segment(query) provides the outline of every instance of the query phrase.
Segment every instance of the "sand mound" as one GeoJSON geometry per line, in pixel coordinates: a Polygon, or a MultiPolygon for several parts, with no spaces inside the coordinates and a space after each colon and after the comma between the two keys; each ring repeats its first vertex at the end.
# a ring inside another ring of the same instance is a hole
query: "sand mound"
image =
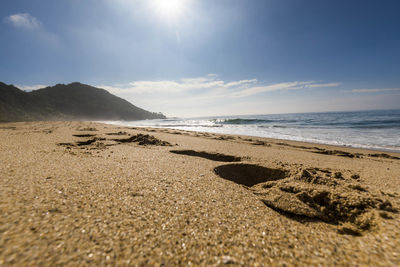
{"type": "Polygon", "coordinates": [[[185,150],[172,150],[169,152],[176,154],[186,155],[191,156],[199,157],[215,161],[228,162],[237,162],[241,161],[241,158],[239,157],[228,155],[217,153],[211,153],[203,151],[185,150]]]}
{"type": "Polygon", "coordinates": [[[390,201],[385,197],[383,193],[371,193],[369,190],[354,182],[354,177],[358,175],[352,175],[350,179],[345,178],[341,172],[332,172],[331,170],[315,168],[309,169],[302,169],[298,173],[290,175],[288,171],[281,169],[273,169],[261,166],[248,164],[230,164],[219,166],[214,169],[215,173],[222,178],[250,187],[254,194],[258,195],[264,204],[286,216],[293,217],[305,217],[313,219],[321,220],[328,223],[339,225],[338,232],[346,234],[361,235],[363,231],[368,230],[375,224],[377,211],[381,218],[387,219],[391,217],[387,212],[397,212],[390,201]]]}
{"type": "Polygon", "coordinates": [[[349,182],[343,178],[341,174],[337,173],[332,177],[321,177],[319,171],[314,174],[307,170],[303,170],[298,174],[287,179],[271,183],[271,182],[259,185],[254,191],[268,207],[283,213],[307,217],[321,220],[330,223],[340,225],[339,232],[348,234],[361,235],[362,231],[370,229],[373,226],[376,219],[375,211],[386,212],[397,212],[390,201],[380,193],[371,193],[365,188],[358,184],[349,182]]]}

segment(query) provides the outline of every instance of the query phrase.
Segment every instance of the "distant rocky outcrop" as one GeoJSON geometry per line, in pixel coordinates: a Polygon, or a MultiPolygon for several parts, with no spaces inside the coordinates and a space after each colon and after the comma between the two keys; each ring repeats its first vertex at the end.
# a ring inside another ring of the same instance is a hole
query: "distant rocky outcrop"
{"type": "Polygon", "coordinates": [[[127,120],[161,119],[165,118],[164,114],[158,113],[150,112],[135,106],[129,102],[123,99],[111,94],[106,90],[75,82],[67,85],[59,84],[30,92],[26,92],[19,89],[12,85],[8,85],[0,82],[0,121],[26,121],[49,120],[127,120]]]}

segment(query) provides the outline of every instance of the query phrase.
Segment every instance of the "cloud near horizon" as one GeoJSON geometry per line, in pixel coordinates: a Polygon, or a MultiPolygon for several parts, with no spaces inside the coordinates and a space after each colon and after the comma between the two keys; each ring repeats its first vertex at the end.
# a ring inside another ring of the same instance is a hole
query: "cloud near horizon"
{"type": "Polygon", "coordinates": [[[44,85],[38,84],[36,85],[14,85],[18,88],[24,91],[31,91],[41,89],[48,87],[48,85],[44,85]]]}
{"type": "Polygon", "coordinates": [[[4,18],[4,21],[9,23],[15,27],[20,28],[22,28],[30,30],[40,29],[42,27],[42,23],[39,20],[32,16],[28,13],[18,13],[16,14],[10,15],[4,18]]]}
{"type": "Polygon", "coordinates": [[[286,94],[270,96],[261,95],[274,91],[307,90],[319,90],[328,87],[332,88],[340,85],[340,83],[325,83],[313,81],[304,81],[284,82],[271,84],[267,84],[256,79],[247,79],[226,81],[214,74],[203,76],[204,77],[184,78],[173,80],[147,81],[136,81],[124,84],[106,85],[96,85],[96,87],[106,89],[111,93],[123,98],[143,108],[150,110],[159,110],[170,116],[181,116],[186,117],[235,114],[241,113],[245,114],[256,113],[268,113],[278,109],[272,110],[271,105],[268,101],[274,101],[271,99],[284,99],[288,97],[286,94]]]}
{"type": "Polygon", "coordinates": [[[400,88],[378,88],[374,89],[353,89],[348,92],[357,93],[374,93],[385,92],[400,91],[400,88]]]}
{"type": "MultiPolygon", "coordinates": [[[[365,108],[366,102],[368,107],[378,109],[383,107],[374,102],[376,98],[380,97],[378,103],[382,102],[386,105],[394,105],[399,97],[382,93],[387,92],[399,93],[400,88],[372,89],[353,89],[343,90],[339,88],[342,84],[338,82],[296,81],[267,84],[256,79],[247,79],[228,81],[222,79],[216,75],[207,75],[202,77],[184,78],[173,80],[147,81],[135,81],[123,84],[107,85],[101,85],[92,83],[95,87],[104,89],[126,100],[139,107],[149,110],[162,112],[168,116],[190,117],[239,114],[263,114],[295,112],[311,112],[343,110],[348,110],[347,105],[351,103],[352,110],[365,108]],[[352,92],[355,94],[349,97],[348,92],[352,92]],[[321,94],[328,95],[321,98],[321,94]],[[366,94],[371,92],[375,95],[366,94]]],[[[47,87],[46,85],[17,85],[20,89],[29,91],[47,87]]]]}
{"type": "Polygon", "coordinates": [[[342,84],[340,83],[320,83],[313,81],[296,81],[294,82],[285,82],[262,86],[256,86],[252,87],[233,93],[234,98],[235,97],[244,97],[262,93],[275,91],[286,90],[292,90],[309,89],[313,88],[336,87],[342,84]]]}
{"type": "Polygon", "coordinates": [[[177,80],[149,81],[136,81],[125,84],[107,85],[98,85],[96,86],[117,94],[121,93],[125,94],[130,93],[142,94],[163,93],[186,93],[196,91],[213,95],[214,98],[217,92],[219,96],[232,97],[246,97],[267,92],[285,90],[293,90],[308,89],[330,87],[337,87],[342,83],[320,83],[313,81],[306,81],[284,82],[267,85],[263,85],[256,79],[247,79],[227,82],[217,78],[216,75],[209,75],[205,77],[191,78],[184,78],[177,80]]]}
{"type": "MultiPolygon", "coordinates": [[[[201,91],[198,93],[208,94],[218,92],[220,96],[229,97],[246,97],[262,93],[276,91],[310,89],[314,88],[337,87],[342,83],[318,83],[314,81],[309,81],[301,82],[301,81],[277,83],[268,85],[258,85],[261,83],[256,79],[247,79],[227,82],[216,78],[216,75],[209,74],[205,77],[189,78],[182,78],[178,80],[144,81],[135,81],[124,84],[106,85],[102,84],[93,86],[104,89],[114,94],[135,94],[174,93],[190,93],[194,91],[201,91]]],[[[35,90],[47,87],[50,85],[37,84],[35,85],[15,85],[22,90],[35,90]]],[[[396,88],[394,89],[354,89],[350,92],[367,92],[389,91],[400,90],[396,88]]]]}

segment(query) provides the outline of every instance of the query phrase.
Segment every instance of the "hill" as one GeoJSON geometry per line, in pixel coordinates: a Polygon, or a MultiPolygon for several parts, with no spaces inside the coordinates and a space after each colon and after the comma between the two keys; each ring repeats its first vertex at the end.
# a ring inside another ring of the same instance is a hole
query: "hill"
{"type": "Polygon", "coordinates": [[[160,113],[153,113],[140,108],[123,99],[111,94],[106,90],[79,83],[72,83],[67,85],[59,84],[30,92],[26,92],[19,89],[12,85],[8,85],[0,82],[0,121],[25,121],[48,120],[131,120],[158,119],[166,117],[160,113]]]}

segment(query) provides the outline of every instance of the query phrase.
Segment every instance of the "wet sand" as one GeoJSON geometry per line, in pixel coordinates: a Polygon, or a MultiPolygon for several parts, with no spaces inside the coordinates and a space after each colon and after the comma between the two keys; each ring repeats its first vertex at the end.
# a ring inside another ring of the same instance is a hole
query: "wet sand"
{"type": "Polygon", "coordinates": [[[122,127],[87,122],[0,123],[0,265],[168,265],[265,265],[361,265],[400,266],[400,154],[243,136],[223,135],[162,129],[122,127]]]}

